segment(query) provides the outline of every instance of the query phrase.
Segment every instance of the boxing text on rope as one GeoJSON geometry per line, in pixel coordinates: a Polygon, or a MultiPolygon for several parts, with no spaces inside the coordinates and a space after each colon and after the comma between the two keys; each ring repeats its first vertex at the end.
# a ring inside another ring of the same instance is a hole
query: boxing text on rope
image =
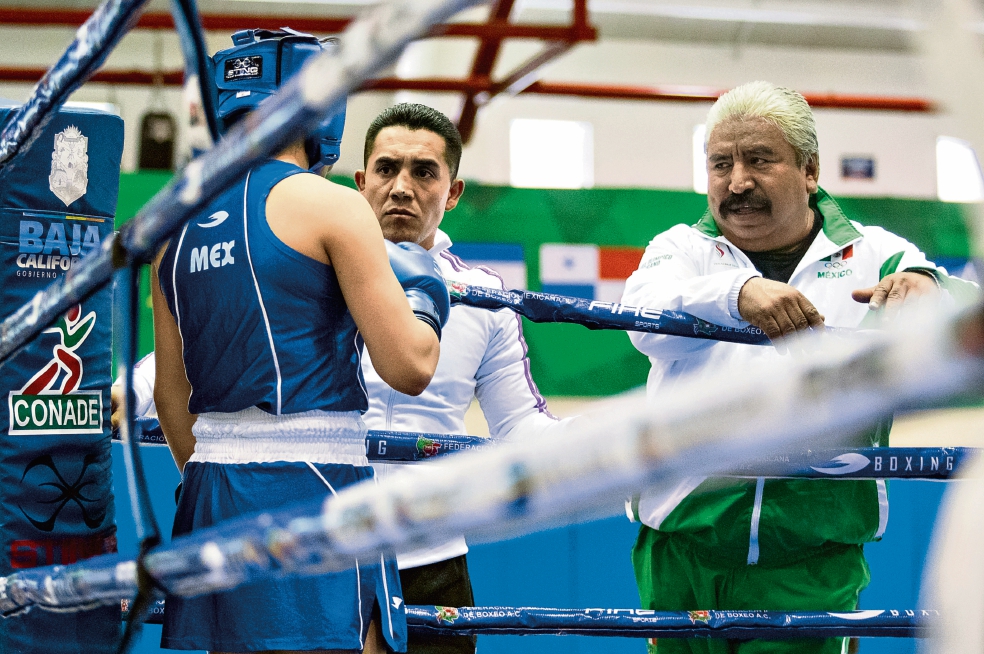
{"type": "MultiPolygon", "coordinates": [[[[776,453],[748,462],[722,474],[721,476],[740,477],[842,479],[919,479],[943,481],[954,478],[963,464],[982,450],[978,448],[954,447],[870,447],[809,450],[793,453],[776,453]]],[[[368,430],[366,441],[367,459],[372,462],[413,463],[457,453],[491,448],[496,445],[487,438],[468,435],[425,433],[381,430],[368,430]]],[[[138,418],[140,442],[145,445],[167,445],[159,423],[156,418],[138,418]]],[[[120,441],[119,431],[114,430],[112,439],[120,441]]]]}

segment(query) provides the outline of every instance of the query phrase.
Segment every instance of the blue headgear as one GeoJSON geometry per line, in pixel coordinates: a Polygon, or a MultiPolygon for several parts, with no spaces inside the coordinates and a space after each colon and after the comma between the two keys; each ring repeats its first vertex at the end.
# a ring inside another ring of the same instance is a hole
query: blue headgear
{"type": "MultiPolygon", "coordinates": [[[[217,116],[220,130],[225,131],[246,113],[254,108],[300,70],[307,59],[334,45],[332,40],[320,40],[313,36],[285,28],[279,30],[241,30],[231,36],[235,46],[218,52],[212,57],[213,75],[217,92],[217,116]]],[[[331,165],[338,161],[345,118],[345,108],[339,113],[325,120],[305,140],[306,151],[312,171],[331,165]]]]}

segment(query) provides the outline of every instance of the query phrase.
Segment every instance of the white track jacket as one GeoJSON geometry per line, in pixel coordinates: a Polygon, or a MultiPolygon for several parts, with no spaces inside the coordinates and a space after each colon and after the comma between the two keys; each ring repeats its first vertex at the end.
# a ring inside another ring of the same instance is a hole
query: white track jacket
{"type": "MultiPolygon", "coordinates": [[[[864,226],[848,219],[834,200],[821,190],[817,194],[817,207],[824,217],[823,227],[787,282],[805,295],[819,310],[828,326],[857,328],[869,312],[868,306],[851,299],[852,290],[874,286],[887,275],[916,267],[933,270],[944,291],[944,302],[953,302],[953,297],[976,293],[976,286],[947,276],[945,270],[934,265],[915,245],[879,227],[864,226]]],[[[693,226],[678,225],[656,236],[648,246],[637,271],[628,279],[622,299],[623,304],[687,312],[712,323],[735,327],[747,326],[738,313],[737,302],[742,285],[752,277],[761,276],[748,258],[721,234],[709,211],[693,226]]],[[[649,357],[652,365],[646,389],[651,396],[680,376],[704,370],[714,371],[754,360],[781,358],[774,347],[736,344],[648,333],[629,333],[633,346],[649,357]]],[[[675,530],[676,519],[666,520],[678,505],[703,481],[694,477],[666,494],[643,493],[632,513],[649,527],[675,530]]],[[[887,521],[887,496],[880,487],[878,521],[874,536],[880,536],[887,521]]],[[[756,541],[758,525],[752,524],[752,544],[756,541]]],[[[757,561],[757,554],[749,553],[749,564],[757,561]]]]}
{"type": "MultiPolygon", "coordinates": [[[[433,380],[421,395],[414,397],[394,391],[376,373],[366,352],[362,366],[369,397],[369,409],[363,418],[370,429],[378,429],[447,434],[466,434],[464,418],[473,398],[477,398],[487,421],[492,439],[501,440],[542,434],[563,424],[550,414],[532,379],[520,317],[509,310],[494,311],[454,304],[442,335],[440,359],[433,380]]],[[[485,267],[472,268],[448,251],[451,239],[439,229],[434,245],[430,250],[446,279],[473,285],[503,289],[503,282],[495,272],[485,267]]],[[[400,569],[416,567],[449,559],[467,553],[467,546],[462,536],[438,547],[397,554],[400,569]]],[[[374,464],[377,474],[383,476],[397,468],[406,469],[398,464],[374,464]]],[[[440,463],[413,464],[418,468],[440,463]]]]}

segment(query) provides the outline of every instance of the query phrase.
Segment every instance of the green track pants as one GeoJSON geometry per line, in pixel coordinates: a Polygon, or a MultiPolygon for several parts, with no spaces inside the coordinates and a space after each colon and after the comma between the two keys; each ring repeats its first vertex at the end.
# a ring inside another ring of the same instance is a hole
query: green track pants
{"type": "MultiPolygon", "coordinates": [[[[752,565],[733,566],[717,564],[697,554],[688,538],[670,535],[642,526],[631,555],[643,608],[663,611],[728,609],[735,610],[817,611],[848,611],[856,609],[860,593],[871,580],[861,545],[831,546],[793,563],[779,567],[752,565]]],[[[847,652],[847,638],[779,641],[738,641],[713,639],[649,639],[649,654],[841,654],[847,652]]]]}

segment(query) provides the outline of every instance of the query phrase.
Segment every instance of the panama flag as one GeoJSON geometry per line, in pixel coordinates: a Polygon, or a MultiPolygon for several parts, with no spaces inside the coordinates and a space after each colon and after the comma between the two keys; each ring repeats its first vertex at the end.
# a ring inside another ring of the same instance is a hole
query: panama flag
{"type": "Polygon", "coordinates": [[[519,244],[501,243],[455,243],[449,251],[452,256],[465,263],[468,267],[475,268],[481,266],[491,269],[502,278],[506,290],[524,290],[528,288],[527,273],[523,247],[519,244]]]}
{"type": "Polygon", "coordinates": [[[542,244],[540,250],[540,279],[543,292],[606,302],[618,302],[623,292],[626,279],[637,269],[644,253],[644,248],[601,246],[590,244],[542,244]]]}

